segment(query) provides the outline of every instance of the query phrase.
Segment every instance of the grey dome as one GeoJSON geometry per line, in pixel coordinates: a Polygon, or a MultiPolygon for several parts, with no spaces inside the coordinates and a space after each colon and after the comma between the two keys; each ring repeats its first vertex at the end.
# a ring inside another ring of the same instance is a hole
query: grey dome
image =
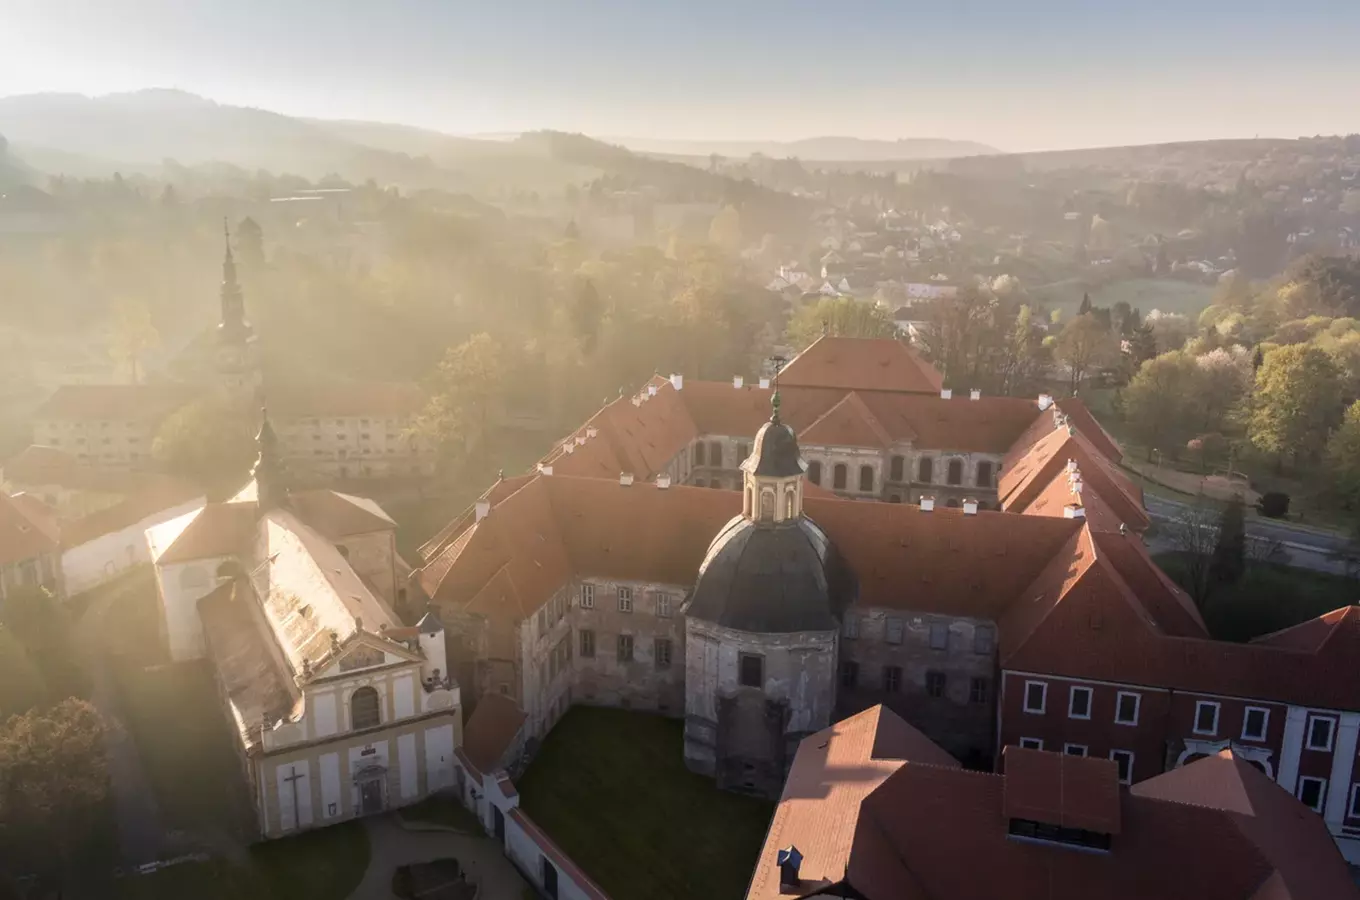
{"type": "Polygon", "coordinates": [[[728,522],[710,544],[684,614],[728,628],[755,633],[782,633],[835,630],[851,593],[850,575],[824,532],[805,516],[778,525],[758,524],[739,515],[728,522]]]}
{"type": "Polygon", "coordinates": [[[755,437],[751,455],[741,468],[757,476],[788,477],[799,475],[803,472],[799,447],[792,429],[778,420],[777,411],[774,417],[761,426],[755,437]]]}

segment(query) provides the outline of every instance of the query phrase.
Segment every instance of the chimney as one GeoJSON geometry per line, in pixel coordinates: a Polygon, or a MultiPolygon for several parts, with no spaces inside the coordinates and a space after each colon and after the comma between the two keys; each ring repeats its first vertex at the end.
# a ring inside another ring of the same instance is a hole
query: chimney
{"type": "Polygon", "coordinates": [[[1082,493],[1083,484],[1078,472],[1078,475],[1073,478],[1070,485],[1072,493],[1079,495],[1082,493]]]}
{"type": "Polygon", "coordinates": [[[667,473],[661,473],[656,476],[656,487],[659,489],[668,489],[671,485],[671,476],[667,473]]]}
{"type": "Polygon", "coordinates": [[[648,396],[655,396],[657,392],[657,385],[653,384],[647,384],[647,392],[648,396]]]}
{"type": "Polygon", "coordinates": [[[1038,407],[1040,411],[1044,411],[1050,408],[1053,404],[1053,399],[1051,395],[1045,394],[1040,394],[1038,398],[1038,407]]]}
{"type": "Polygon", "coordinates": [[[630,472],[620,472],[619,482],[621,486],[631,486],[634,482],[634,475],[630,472]]]}
{"type": "Polygon", "coordinates": [[[584,445],[587,439],[584,434],[579,434],[575,436],[574,443],[579,446],[584,445]]]}
{"type": "Polygon", "coordinates": [[[780,871],[779,882],[781,889],[792,887],[797,887],[800,883],[800,868],[803,857],[795,846],[791,845],[787,848],[778,850],[776,860],[780,871]]]}
{"type": "Polygon", "coordinates": [[[980,400],[981,394],[980,390],[975,388],[970,390],[970,400],[980,400]]]}
{"type": "Polygon", "coordinates": [[[1066,467],[1068,473],[1076,473],[1078,470],[1078,465],[1075,459],[1069,458],[1067,462],[1066,467]]]}
{"type": "Polygon", "coordinates": [[[759,385],[760,389],[767,390],[770,388],[770,379],[767,377],[762,377],[759,381],[759,385]]]}
{"type": "Polygon", "coordinates": [[[920,500],[920,509],[924,512],[932,512],[935,506],[935,497],[927,497],[923,496],[920,500]]]}
{"type": "Polygon", "coordinates": [[[965,515],[976,515],[978,508],[978,504],[976,500],[972,499],[966,499],[963,504],[963,511],[965,515]]]}
{"type": "Polygon", "coordinates": [[[740,375],[735,375],[733,379],[733,385],[735,389],[739,389],[743,388],[744,384],[744,377],[740,375]]]}
{"type": "Polygon", "coordinates": [[[475,521],[480,522],[488,516],[491,509],[491,505],[489,500],[478,500],[475,504],[475,521]]]}
{"type": "Polygon", "coordinates": [[[631,398],[631,403],[636,407],[640,407],[643,401],[642,396],[636,396],[631,398]]]}
{"type": "Polygon", "coordinates": [[[952,389],[946,388],[941,390],[940,395],[941,399],[947,400],[952,399],[952,389]]]}
{"type": "Polygon", "coordinates": [[[586,430],[586,437],[589,439],[594,439],[598,434],[598,429],[594,426],[588,426],[586,430]]]}
{"type": "Polygon", "coordinates": [[[1064,518],[1071,519],[1085,519],[1085,511],[1083,507],[1075,502],[1064,507],[1064,518]]]}
{"type": "Polygon", "coordinates": [[[564,444],[562,448],[566,455],[571,455],[574,451],[577,445],[575,441],[569,441],[564,444]]]}
{"type": "Polygon", "coordinates": [[[672,374],[670,377],[670,381],[674,389],[678,391],[683,390],[683,380],[684,376],[681,374],[672,374]]]}
{"type": "Polygon", "coordinates": [[[543,475],[550,476],[553,474],[553,467],[550,465],[541,463],[537,465],[539,473],[543,475]]]}

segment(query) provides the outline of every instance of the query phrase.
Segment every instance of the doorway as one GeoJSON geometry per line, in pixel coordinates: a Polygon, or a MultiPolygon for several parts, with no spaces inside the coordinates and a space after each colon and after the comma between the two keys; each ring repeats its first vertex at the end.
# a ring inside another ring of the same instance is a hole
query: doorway
{"type": "Polygon", "coordinates": [[[380,812],[384,809],[382,785],[381,779],[377,777],[371,777],[359,782],[360,796],[360,811],[362,815],[368,815],[380,812]]]}

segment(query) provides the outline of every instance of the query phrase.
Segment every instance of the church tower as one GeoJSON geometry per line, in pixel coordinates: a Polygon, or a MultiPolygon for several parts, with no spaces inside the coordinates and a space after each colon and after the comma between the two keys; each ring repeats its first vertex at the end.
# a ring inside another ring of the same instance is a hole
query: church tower
{"type": "Polygon", "coordinates": [[[803,511],[803,463],[794,431],[779,418],[779,392],[774,393],[771,418],[757,433],[750,456],[743,463],[743,513],[729,521],[712,541],[684,609],[686,634],[686,686],[685,757],[689,769],[716,777],[719,787],[777,798],[800,739],[829,725],[834,711],[839,620],[853,590],[847,571],[829,538],[803,511]]]}
{"type": "Polygon", "coordinates": [[[220,319],[217,331],[216,365],[219,381],[232,392],[257,392],[260,382],[256,341],[252,327],[246,319],[242,292],[238,280],[229,232],[224,221],[225,250],[222,281],[220,291],[220,319]]]}
{"type": "Polygon", "coordinates": [[[256,486],[258,509],[262,515],[287,503],[288,487],[286,472],[280,458],[278,438],[269,420],[267,408],[261,408],[261,424],[257,437],[258,457],[251,474],[256,486]]]}

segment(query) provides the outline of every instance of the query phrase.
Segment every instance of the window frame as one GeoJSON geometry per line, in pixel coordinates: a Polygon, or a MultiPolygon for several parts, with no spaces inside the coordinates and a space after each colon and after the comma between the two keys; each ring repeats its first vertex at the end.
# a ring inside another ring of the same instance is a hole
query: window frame
{"type": "Polygon", "coordinates": [[[1337,726],[1337,719],[1331,716],[1323,715],[1310,715],[1308,719],[1305,737],[1305,749],[1312,751],[1330,752],[1334,749],[1337,726]],[[1318,746],[1313,743],[1314,725],[1320,722],[1326,722],[1328,726],[1327,738],[1325,746],[1318,746]]]}
{"type": "Polygon", "coordinates": [[[974,481],[976,486],[989,488],[993,486],[994,472],[994,466],[992,462],[988,460],[981,460],[976,464],[974,481]],[[984,470],[984,466],[988,477],[985,480],[981,477],[984,470]]]}
{"type": "Polygon", "coordinates": [[[673,644],[670,638],[664,637],[659,637],[654,639],[654,667],[659,670],[670,669],[673,658],[673,644]],[[664,663],[662,658],[664,655],[664,663]]]}
{"type": "Polygon", "coordinates": [[[596,646],[594,629],[582,629],[578,630],[579,636],[579,656],[582,658],[591,659],[595,658],[596,646]]]}
{"type": "Polygon", "coordinates": [[[861,465],[859,471],[858,486],[858,490],[863,493],[874,491],[876,478],[873,467],[869,465],[861,465]]]}
{"type": "Polygon", "coordinates": [[[847,490],[848,480],[848,466],[844,463],[835,463],[832,470],[833,490],[847,490]]]}
{"type": "Polygon", "coordinates": [[[948,651],[950,643],[951,630],[948,624],[935,622],[930,624],[929,629],[929,648],[933,651],[948,651]],[[937,634],[943,634],[942,644],[937,644],[937,634]]]}
{"type": "Polygon", "coordinates": [[[996,636],[994,626],[986,625],[978,625],[974,627],[973,642],[973,654],[989,656],[995,652],[996,642],[996,636]],[[980,649],[981,639],[984,635],[986,639],[986,649],[980,649]]]}
{"type": "Polygon", "coordinates": [[[1218,734],[1221,714],[1221,703],[1217,701],[1203,700],[1197,700],[1192,725],[1192,732],[1197,735],[1215,736],[1218,734]],[[1201,712],[1205,707],[1214,709],[1212,729],[1206,730],[1200,728],[1201,712]]]}
{"type": "Polygon", "coordinates": [[[859,623],[860,617],[853,612],[847,611],[844,616],[842,623],[841,636],[846,639],[854,640],[859,638],[859,623]]]}
{"type": "Polygon", "coordinates": [[[1321,814],[1326,804],[1326,799],[1328,779],[1312,776],[1300,776],[1295,794],[1296,798],[1305,806],[1316,813],[1321,814]],[[1304,788],[1307,783],[1318,783],[1318,797],[1316,806],[1308,804],[1303,798],[1304,788]]]}
{"type": "Polygon", "coordinates": [[[946,484],[950,486],[962,486],[965,474],[965,466],[964,461],[960,458],[956,457],[949,460],[946,465],[946,484]],[[957,466],[957,478],[954,474],[957,466]]]}
{"type": "Polygon", "coordinates": [[[616,644],[616,660],[620,662],[633,662],[635,659],[635,646],[632,634],[622,634],[617,635],[616,644]],[[623,653],[625,645],[628,650],[627,654],[623,653]]]}
{"type": "Polygon", "coordinates": [[[763,690],[765,678],[764,665],[764,658],[761,654],[739,653],[738,664],[738,686],[755,688],[763,690]],[[753,662],[758,666],[757,677],[757,683],[753,684],[747,681],[748,662],[753,662]]]}
{"type": "Polygon", "coordinates": [[[1022,749],[1043,751],[1044,747],[1044,742],[1042,738],[1024,737],[1020,737],[1018,745],[1022,749]]]}
{"type": "Polygon", "coordinates": [[[1121,749],[1112,749],[1109,753],[1109,759],[1116,762],[1118,767],[1120,757],[1127,758],[1127,763],[1124,776],[1119,777],[1119,783],[1126,785],[1132,785],[1132,777],[1135,758],[1135,752],[1121,749]]]}
{"type": "Polygon", "coordinates": [[[948,684],[947,673],[941,670],[928,670],[925,674],[925,684],[927,696],[933,699],[937,699],[944,698],[947,693],[948,684]],[[932,680],[938,680],[938,693],[936,693],[932,685],[932,680]]]}
{"type": "Polygon", "coordinates": [[[890,458],[889,481],[896,483],[900,483],[904,481],[905,468],[906,462],[905,457],[899,455],[895,455],[890,458]]]}
{"type": "Polygon", "coordinates": [[[1116,702],[1114,722],[1119,725],[1130,726],[1138,726],[1141,712],[1141,693],[1128,691],[1118,691],[1116,697],[1116,702]],[[1132,720],[1126,720],[1119,717],[1124,698],[1132,698],[1134,704],[1132,720]]]}
{"type": "Polygon", "coordinates": [[[1360,782],[1355,782],[1351,786],[1348,802],[1346,818],[1360,818],[1360,812],[1357,808],[1358,803],[1360,803],[1360,782]]]}
{"type": "Polygon", "coordinates": [[[659,618],[669,618],[673,615],[671,607],[671,595],[664,592],[656,594],[656,613],[659,618]]]}
{"type": "Polygon", "coordinates": [[[990,688],[991,680],[985,677],[977,676],[971,676],[970,681],[969,704],[981,705],[990,702],[991,693],[990,688]]]}
{"type": "Polygon", "coordinates": [[[1064,744],[1063,755],[1084,758],[1089,757],[1089,745],[1070,742],[1064,744]]]}
{"type": "Polygon", "coordinates": [[[579,604],[582,609],[595,609],[595,584],[583,583],[580,587],[579,604]]]}
{"type": "Polygon", "coordinates": [[[358,731],[383,726],[383,717],[382,698],[380,692],[374,687],[370,685],[360,685],[351,692],[348,699],[350,731],[358,731]],[[355,701],[361,694],[365,697],[372,697],[374,721],[360,725],[355,722],[355,701]]]}
{"type": "Polygon", "coordinates": [[[922,484],[934,484],[934,461],[933,457],[927,456],[920,456],[917,462],[916,482],[922,484]]]}
{"type": "Polygon", "coordinates": [[[1093,689],[1087,686],[1079,685],[1070,685],[1069,692],[1068,719],[1090,720],[1092,711],[1094,696],[1093,689]],[[1084,714],[1079,714],[1074,711],[1075,699],[1080,694],[1084,694],[1086,701],[1084,714]]]}
{"type": "Polygon", "coordinates": [[[1269,730],[1270,714],[1270,709],[1258,706],[1248,706],[1244,708],[1242,730],[1240,740],[1262,742],[1266,741],[1269,730]],[[1262,716],[1261,728],[1259,734],[1248,734],[1248,727],[1252,712],[1259,712],[1262,716]]]}
{"type": "Polygon", "coordinates": [[[900,645],[904,642],[905,634],[905,622],[901,617],[889,616],[885,618],[884,635],[884,639],[887,644],[900,645]],[[896,637],[894,638],[894,628],[896,631],[896,637]]]}
{"type": "Polygon", "coordinates": [[[857,689],[859,685],[859,677],[860,669],[858,661],[850,659],[842,659],[839,666],[838,677],[840,687],[851,689],[857,689]]]}
{"type": "Polygon", "coordinates": [[[822,479],[822,463],[818,460],[809,460],[807,474],[808,481],[820,487],[822,479]]]}
{"type": "Polygon", "coordinates": [[[631,613],[633,610],[633,596],[632,587],[621,585],[617,589],[617,603],[619,612],[631,613]]]}
{"type": "Polygon", "coordinates": [[[1031,680],[1026,680],[1024,690],[1022,707],[1023,713],[1041,715],[1046,714],[1047,695],[1049,686],[1047,682],[1031,680]],[[1030,702],[1032,688],[1039,688],[1041,692],[1040,701],[1038,708],[1032,708],[1030,702]]]}
{"type": "Polygon", "coordinates": [[[901,692],[903,668],[897,665],[885,665],[882,669],[882,689],[884,693],[890,693],[895,694],[901,692]]]}

